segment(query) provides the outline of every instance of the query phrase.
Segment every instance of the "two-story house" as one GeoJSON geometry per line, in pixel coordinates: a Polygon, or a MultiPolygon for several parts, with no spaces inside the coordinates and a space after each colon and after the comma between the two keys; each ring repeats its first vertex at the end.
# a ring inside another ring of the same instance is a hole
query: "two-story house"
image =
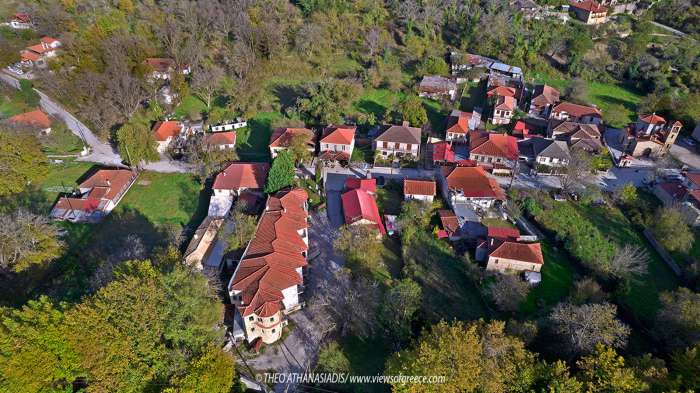
{"type": "Polygon", "coordinates": [[[348,178],[345,183],[345,187],[346,191],[341,195],[341,199],[345,223],[348,225],[370,225],[376,227],[380,235],[386,235],[386,230],[382,221],[374,195],[376,191],[376,179],[370,179],[348,178]]]}
{"type": "Polygon", "coordinates": [[[436,184],[434,180],[424,180],[404,179],[404,199],[408,201],[411,200],[418,200],[432,203],[433,199],[436,194],[436,184]]]}
{"type": "Polygon", "coordinates": [[[397,160],[404,157],[415,159],[420,159],[421,128],[410,127],[408,122],[404,121],[401,125],[392,125],[373,141],[373,148],[384,159],[392,159],[397,160]]]}
{"type": "Polygon", "coordinates": [[[558,168],[565,167],[570,162],[571,158],[568,146],[565,141],[535,137],[518,142],[521,157],[526,159],[526,161],[536,166],[536,169],[546,172],[551,172],[558,168]]]}
{"type": "Polygon", "coordinates": [[[516,96],[518,92],[517,88],[506,86],[495,86],[487,92],[487,98],[492,107],[492,113],[491,122],[494,124],[509,124],[515,113],[517,106],[517,101],[516,96]]]}
{"type": "Polygon", "coordinates": [[[608,7],[602,5],[594,0],[589,0],[575,1],[577,0],[571,2],[569,8],[576,18],[589,25],[601,24],[607,22],[608,7]]]}
{"type": "Polygon", "coordinates": [[[238,196],[245,190],[256,193],[260,193],[264,188],[267,177],[270,167],[270,163],[255,163],[233,162],[224,170],[216,176],[213,185],[214,196],[218,197],[223,196],[227,197],[238,196]]]}
{"type": "Polygon", "coordinates": [[[563,121],[552,119],[549,123],[548,135],[552,138],[558,140],[565,141],[571,149],[581,149],[593,153],[598,152],[602,149],[600,125],[573,122],[569,121],[563,121]]]}
{"type": "Polygon", "coordinates": [[[564,101],[554,106],[551,111],[550,115],[550,119],[565,120],[581,123],[595,124],[599,125],[603,123],[602,116],[602,112],[597,108],[564,101]]]}
{"type": "Polygon", "coordinates": [[[454,209],[457,204],[465,204],[476,208],[487,209],[493,206],[499,201],[505,201],[505,194],[495,179],[488,176],[482,167],[477,166],[471,167],[457,166],[455,167],[442,167],[440,173],[440,181],[441,189],[444,199],[449,202],[454,209]]]}
{"type": "Polygon", "coordinates": [[[661,116],[654,114],[641,115],[636,122],[627,127],[626,132],[621,134],[622,141],[620,141],[626,153],[634,157],[663,157],[670,149],[675,142],[682,128],[682,123],[678,121],[668,122],[661,116]]]}
{"type": "Polygon", "coordinates": [[[166,152],[171,143],[184,131],[183,124],[177,121],[160,121],[155,123],[153,127],[153,136],[157,143],[157,150],[160,154],[166,152]]]}
{"type": "Polygon", "coordinates": [[[51,37],[42,37],[39,43],[28,47],[20,52],[21,59],[21,63],[26,66],[42,68],[46,68],[48,59],[58,56],[58,49],[63,45],[60,41],[51,37]]]}
{"type": "Polygon", "coordinates": [[[529,116],[546,119],[549,118],[552,108],[560,102],[560,92],[556,89],[545,84],[546,85],[539,85],[535,87],[530,104],[529,112],[529,116]]]}
{"type": "Polygon", "coordinates": [[[298,138],[302,140],[305,145],[307,150],[313,155],[315,148],[314,138],[315,136],[312,130],[305,128],[297,128],[288,127],[284,128],[278,128],[273,131],[270,137],[269,148],[271,156],[274,159],[280,151],[288,149],[290,147],[294,140],[298,138]]]}
{"type": "Polygon", "coordinates": [[[477,129],[480,123],[480,113],[476,112],[465,112],[458,110],[453,110],[447,120],[447,124],[445,141],[449,142],[464,143],[468,142],[469,132],[477,129]]]}
{"type": "Polygon", "coordinates": [[[329,126],[324,129],[322,136],[320,140],[319,159],[329,162],[349,162],[355,145],[355,135],[357,127],[353,125],[341,125],[337,126],[329,126]]]}
{"type": "Polygon", "coordinates": [[[484,131],[474,131],[470,133],[469,148],[469,159],[476,161],[478,165],[483,166],[495,172],[500,172],[507,173],[514,168],[518,158],[518,153],[517,138],[506,134],[492,133],[484,131]]]}
{"type": "Polygon", "coordinates": [[[281,338],[284,328],[288,323],[286,315],[301,308],[300,296],[304,289],[304,270],[307,265],[308,239],[308,195],[301,187],[282,191],[269,197],[264,211],[260,217],[256,230],[232,276],[228,285],[229,297],[242,321],[246,341],[253,344],[257,350],[263,344],[270,344],[281,338]]]}

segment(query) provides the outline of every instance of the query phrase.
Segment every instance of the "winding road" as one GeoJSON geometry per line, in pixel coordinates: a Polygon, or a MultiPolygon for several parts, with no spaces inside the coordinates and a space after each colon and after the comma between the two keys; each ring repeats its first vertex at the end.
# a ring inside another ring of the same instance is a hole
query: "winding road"
{"type": "MultiPolygon", "coordinates": [[[[92,162],[110,166],[124,167],[123,161],[117,151],[107,142],[101,140],[83,123],[51,98],[39,90],[33,89],[40,95],[40,105],[43,110],[49,114],[64,121],[68,128],[84,142],[90,149],[90,153],[77,159],[80,161],[92,162]]],[[[192,167],[184,163],[168,159],[161,155],[161,160],[144,165],[143,169],[159,172],[179,172],[183,173],[192,171],[192,167]]],[[[0,73],[0,80],[19,90],[20,86],[19,80],[3,70],[0,73]]]]}

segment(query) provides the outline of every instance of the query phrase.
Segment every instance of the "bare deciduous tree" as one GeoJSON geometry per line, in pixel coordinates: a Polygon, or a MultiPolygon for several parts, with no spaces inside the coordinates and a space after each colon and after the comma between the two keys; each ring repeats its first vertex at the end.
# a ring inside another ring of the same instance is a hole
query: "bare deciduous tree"
{"type": "Polygon", "coordinates": [[[192,77],[191,87],[193,92],[206,104],[208,111],[211,107],[211,103],[214,97],[221,88],[220,84],[224,76],[223,70],[219,67],[215,65],[207,65],[197,69],[194,73],[192,77]]]}
{"type": "Polygon", "coordinates": [[[583,184],[583,180],[591,174],[592,168],[592,163],[590,155],[586,152],[580,149],[576,149],[571,154],[571,158],[568,164],[564,169],[561,176],[560,176],[562,188],[566,191],[572,191],[576,186],[580,186],[583,184]]]}
{"type": "Polygon", "coordinates": [[[529,286],[516,275],[510,274],[496,273],[494,279],[496,280],[488,287],[487,292],[488,296],[492,299],[498,309],[502,311],[509,312],[517,311],[520,304],[526,298],[529,291],[529,286]]]}
{"type": "Polygon", "coordinates": [[[638,245],[626,244],[626,245],[618,249],[614,256],[610,260],[608,269],[610,275],[618,279],[644,275],[648,272],[648,266],[650,259],[647,250],[638,245]]]}

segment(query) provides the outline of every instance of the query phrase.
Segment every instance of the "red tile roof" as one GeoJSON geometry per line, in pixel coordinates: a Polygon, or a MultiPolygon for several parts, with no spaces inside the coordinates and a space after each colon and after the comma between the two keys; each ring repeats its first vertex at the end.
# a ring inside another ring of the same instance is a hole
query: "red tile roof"
{"type": "Polygon", "coordinates": [[[436,185],[435,181],[429,180],[418,180],[404,179],[404,195],[419,195],[434,196],[436,193],[436,185]]]}
{"type": "Polygon", "coordinates": [[[690,183],[696,187],[700,188],[700,172],[688,172],[687,174],[686,172],[686,177],[690,183]]]}
{"type": "Polygon", "coordinates": [[[223,171],[216,176],[213,187],[214,189],[235,190],[242,188],[259,189],[263,189],[265,184],[270,166],[268,163],[250,163],[234,162],[223,171]]]}
{"type": "Polygon", "coordinates": [[[37,53],[30,50],[25,50],[21,52],[21,57],[23,60],[32,61],[37,61],[41,59],[41,55],[37,53]]]}
{"type": "Polygon", "coordinates": [[[51,47],[40,44],[42,43],[38,44],[27,47],[30,51],[37,52],[35,53],[42,54],[48,52],[54,51],[55,49],[51,47]]]}
{"type": "Polygon", "coordinates": [[[570,3],[572,7],[582,9],[589,12],[594,13],[607,13],[608,9],[607,7],[603,6],[597,2],[592,0],[585,0],[580,2],[576,1],[573,1],[570,3]]]}
{"type": "Polygon", "coordinates": [[[561,102],[553,108],[552,113],[556,113],[565,112],[574,117],[579,118],[585,116],[591,116],[602,117],[602,112],[598,109],[593,107],[566,102],[561,102]]]}
{"type": "Polygon", "coordinates": [[[350,155],[346,152],[342,152],[344,151],[337,152],[330,150],[324,150],[326,151],[321,151],[318,157],[322,160],[331,161],[346,161],[350,160],[350,155]]]}
{"type": "Polygon", "coordinates": [[[446,178],[448,187],[455,190],[460,190],[465,197],[482,198],[493,198],[499,200],[505,200],[505,195],[503,191],[496,181],[496,180],[487,176],[482,167],[455,167],[451,168],[447,167],[443,168],[442,171],[446,178]]]}
{"type": "Polygon", "coordinates": [[[449,115],[447,122],[448,129],[445,131],[454,133],[465,134],[469,132],[469,122],[472,116],[472,112],[460,112],[458,116],[449,115]]]}
{"type": "Polygon", "coordinates": [[[364,219],[375,224],[382,235],[386,234],[376,202],[372,195],[361,189],[353,189],[344,193],[343,193],[341,197],[344,215],[346,224],[351,224],[364,219]]]}
{"type": "Polygon", "coordinates": [[[537,86],[534,92],[534,96],[531,102],[536,105],[553,105],[559,102],[560,96],[560,92],[556,89],[548,85],[541,85],[537,86]]]}
{"type": "Polygon", "coordinates": [[[235,144],[236,140],[236,131],[229,131],[227,132],[222,132],[212,133],[206,134],[205,139],[205,143],[208,145],[226,145],[235,144]]]}
{"type": "Polygon", "coordinates": [[[58,42],[60,43],[60,41],[52,37],[51,37],[46,36],[41,38],[41,42],[47,44],[51,45],[52,44],[58,42]]]}
{"type": "Polygon", "coordinates": [[[489,226],[487,229],[487,236],[491,238],[499,239],[504,240],[515,240],[520,237],[520,231],[516,228],[501,227],[497,227],[489,226]]]}
{"type": "Polygon", "coordinates": [[[511,87],[503,86],[498,86],[494,88],[487,92],[487,96],[490,97],[494,96],[511,97],[515,97],[516,93],[516,89],[511,87]]]}
{"type": "Polygon", "coordinates": [[[330,126],[325,128],[323,134],[321,141],[322,143],[351,145],[354,139],[357,126],[349,126],[341,125],[339,126],[330,126]]]}
{"type": "Polygon", "coordinates": [[[455,162],[455,153],[452,146],[449,142],[442,141],[432,144],[433,154],[432,152],[433,162],[455,162]]]}
{"type": "Polygon", "coordinates": [[[144,64],[148,65],[155,71],[163,73],[169,72],[175,63],[173,59],[167,58],[148,58],[144,60],[144,64]]]}
{"type": "Polygon", "coordinates": [[[100,169],[93,174],[79,185],[80,190],[88,189],[87,196],[83,198],[60,198],[55,207],[60,209],[77,210],[88,212],[96,210],[100,207],[100,203],[104,200],[116,203],[118,198],[121,196],[136,175],[134,172],[124,169],[100,169]]]}
{"type": "Polygon", "coordinates": [[[639,116],[639,120],[646,123],[651,124],[665,124],[667,120],[660,116],[653,113],[654,114],[643,115],[639,116]]]}
{"type": "Polygon", "coordinates": [[[503,134],[484,132],[478,131],[470,132],[470,141],[469,145],[470,149],[470,154],[477,154],[489,156],[494,156],[506,158],[512,160],[516,160],[518,156],[517,138],[509,135],[503,134]]]}
{"type": "Polygon", "coordinates": [[[515,110],[516,105],[516,101],[514,97],[508,96],[498,96],[498,99],[495,106],[496,109],[506,110],[511,111],[515,110]]]}
{"type": "Polygon", "coordinates": [[[665,191],[671,198],[677,201],[682,201],[688,193],[688,190],[683,184],[675,182],[667,182],[658,184],[658,187],[665,191]]]}
{"type": "Polygon", "coordinates": [[[450,235],[454,234],[460,230],[459,221],[455,213],[452,210],[444,209],[439,210],[439,215],[441,222],[442,226],[446,232],[450,235]]]}
{"type": "Polygon", "coordinates": [[[498,245],[490,252],[489,257],[509,259],[542,265],[544,260],[540,245],[539,243],[520,243],[508,241],[505,241],[498,245]]]}
{"type": "Polygon", "coordinates": [[[372,193],[376,192],[376,179],[372,178],[373,179],[363,179],[351,177],[347,177],[344,185],[346,190],[360,189],[368,192],[372,193]]]}
{"type": "Polygon", "coordinates": [[[28,126],[37,127],[42,129],[51,128],[51,122],[48,116],[44,112],[38,109],[32,111],[16,115],[8,119],[11,123],[16,123],[28,126]]]}
{"type": "Polygon", "coordinates": [[[290,287],[302,284],[304,280],[297,270],[307,265],[304,254],[309,249],[299,232],[308,228],[306,205],[308,194],[302,189],[297,188],[283,191],[271,196],[260,219],[254,235],[230,282],[230,290],[240,291],[241,303],[238,308],[243,317],[255,314],[260,317],[269,317],[274,315],[284,307],[282,301],[284,297],[282,291],[290,287]]]}
{"type": "Polygon", "coordinates": [[[311,130],[304,128],[276,128],[273,132],[270,138],[269,147],[289,147],[292,140],[296,135],[306,135],[308,138],[308,143],[311,147],[314,146],[313,139],[314,134],[311,130]]]}
{"type": "Polygon", "coordinates": [[[158,141],[166,141],[169,137],[172,138],[176,137],[182,130],[182,126],[179,122],[175,121],[160,121],[155,124],[153,128],[154,138],[158,141]]]}
{"type": "Polygon", "coordinates": [[[30,21],[29,15],[26,13],[19,13],[19,12],[14,14],[14,18],[18,21],[24,23],[29,23],[30,21]]]}

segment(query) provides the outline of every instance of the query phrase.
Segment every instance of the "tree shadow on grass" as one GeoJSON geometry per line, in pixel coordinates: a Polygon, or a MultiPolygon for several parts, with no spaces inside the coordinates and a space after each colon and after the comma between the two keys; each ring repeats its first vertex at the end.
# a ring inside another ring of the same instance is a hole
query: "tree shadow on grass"
{"type": "Polygon", "coordinates": [[[297,99],[306,95],[306,93],[302,86],[296,85],[277,85],[272,88],[273,93],[277,98],[279,102],[281,107],[281,111],[283,112],[287,109],[296,105],[297,99]]]}
{"type": "Polygon", "coordinates": [[[192,191],[187,185],[183,183],[179,185],[181,192],[181,196],[178,202],[181,210],[193,213],[188,222],[184,224],[184,230],[188,234],[193,233],[208,214],[208,207],[210,198],[212,194],[211,185],[211,180],[205,185],[195,197],[192,193],[192,191]]]}
{"type": "Polygon", "coordinates": [[[113,268],[124,261],[149,257],[156,248],[167,246],[171,240],[171,236],[162,228],[158,228],[139,211],[132,209],[122,209],[106,217],[100,224],[75,224],[67,222],[56,223],[64,228],[66,233],[63,239],[66,244],[65,252],[55,260],[44,265],[35,267],[9,277],[1,277],[0,304],[17,307],[38,296],[45,295],[55,302],[77,303],[85,295],[92,293],[108,282],[113,268]],[[99,271],[103,274],[96,280],[94,274],[99,271]]]}
{"type": "Polygon", "coordinates": [[[356,103],[356,107],[361,111],[368,114],[373,114],[377,122],[379,123],[385,120],[386,116],[387,116],[388,108],[375,102],[375,101],[363,99],[356,103]]]}
{"type": "Polygon", "coordinates": [[[595,95],[596,99],[608,105],[621,105],[632,112],[636,112],[637,108],[637,104],[628,100],[624,100],[619,98],[607,95],[595,95]]]}
{"type": "Polygon", "coordinates": [[[246,134],[239,140],[237,152],[242,161],[249,161],[264,162],[270,160],[268,147],[270,136],[272,132],[271,125],[273,120],[269,118],[264,118],[260,119],[251,119],[248,123],[246,134]]]}

